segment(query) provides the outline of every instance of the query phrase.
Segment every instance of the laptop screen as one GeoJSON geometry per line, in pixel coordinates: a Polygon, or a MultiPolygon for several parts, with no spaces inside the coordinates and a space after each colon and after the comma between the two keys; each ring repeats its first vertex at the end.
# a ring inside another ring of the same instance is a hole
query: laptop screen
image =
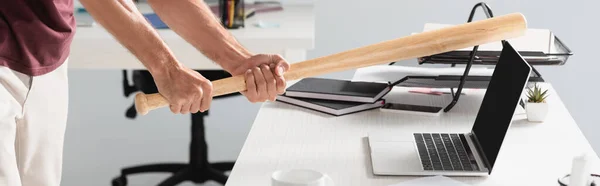
{"type": "Polygon", "coordinates": [[[476,138],[480,149],[479,153],[483,152],[484,156],[487,160],[490,173],[495,162],[504,138],[519,102],[523,91],[530,75],[531,69],[529,65],[521,56],[508,42],[504,42],[502,51],[490,81],[472,129],[472,132],[476,138]]]}

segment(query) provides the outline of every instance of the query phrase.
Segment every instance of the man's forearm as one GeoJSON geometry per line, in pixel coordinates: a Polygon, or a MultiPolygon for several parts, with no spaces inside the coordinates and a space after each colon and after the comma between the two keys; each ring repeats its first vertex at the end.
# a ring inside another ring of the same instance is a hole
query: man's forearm
{"type": "Polygon", "coordinates": [[[252,54],[237,42],[235,38],[225,29],[221,25],[207,5],[201,0],[148,0],[154,11],[170,28],[181,36],[206,56],[218,64],[226,70],[230,72],[238,66],[244,60],[252,56],[252,54]]]}
{"type": "Polygon", "coordinates": [[[130,0],[79,0],[82,4],[98,23],[99,23],[119,41],[124,46],[138,58],[151,73],[159,73],[164,69],[168,67],[176,67],[179,65],[174,56],[165,43],[161,39],[157,33],[145,19],[130,0]]]}

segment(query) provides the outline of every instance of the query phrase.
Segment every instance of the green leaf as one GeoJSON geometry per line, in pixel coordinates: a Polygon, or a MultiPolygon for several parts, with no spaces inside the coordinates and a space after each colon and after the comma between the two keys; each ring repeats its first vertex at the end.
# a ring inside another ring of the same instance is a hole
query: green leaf
{"type": "Polygon", "coordinates": [[[536,84],[532,87],[528,87],[527,90],[527,97],[529,102],[532,102],[536,103],[545,102],[545,100],[548,96],[548,90],[544,90],[537,84],[536,84]]]}

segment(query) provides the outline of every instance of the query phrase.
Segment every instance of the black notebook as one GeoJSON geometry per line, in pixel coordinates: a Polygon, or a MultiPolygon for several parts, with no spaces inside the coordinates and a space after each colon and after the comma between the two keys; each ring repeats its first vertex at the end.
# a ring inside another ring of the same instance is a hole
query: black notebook
{"type": "Polygon", "coordinates": [[[385,100],[382,99],[377,101],[374,103],[368,103],[350,102],[330,100],[303,98],[290,97],[285,95],[278,96],[276,100],[282,102],[310,109],[332,115],[339,116],[362,111],[369,110],[381,107],[385,104],[385,100]]]}
{"type": "Polygon", "coordinates": [[[391,86],[385,83],[367,82],[354,82],[346,80],[329,79],[321,78],[306,78],[299,81],[288,88],[285,93],[288,97],[307,98],[317,99],[334,100],[354,102],[373,103],[377,101],[387,94],[391,90],[391,86]]]}

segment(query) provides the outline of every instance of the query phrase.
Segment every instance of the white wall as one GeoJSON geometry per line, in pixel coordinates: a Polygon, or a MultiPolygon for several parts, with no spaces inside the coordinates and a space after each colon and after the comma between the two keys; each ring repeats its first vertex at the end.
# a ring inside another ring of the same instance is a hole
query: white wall
{"type": "MultiPolygon", "coordinates": [[[[71,92],[70,114],[65,146],[63,186],[100,186],[109,185],[112,178],[118,174],[121,167],[145,163],[186,161],[189,136],[189,116],[178,116],[170,114],[166,109],[130,121],[124,117],[124,111],[132,102],[132,98],[123,98],[122,93],[120,71],[104,71],[72,70],[70,74],[71,92]]],[[[600,68],[600,64],[595,56],[600,37],[596,7],[600,5],[598,1],[586,0],[556,1],[542,0],[491,0],[487,2],[497,15],[513,12],[522,12],[526,17],[530,28],[547,28],[553,30],[575,53],[566,66],[538,68],[546,79],[553,84],[570,111],[596,150],[600,150],[600,136],[594,136],[594,132],[600,130],[598,117],[594,117],[598,109],[593,106],[600,104],[595,95],[599,90],[595,71],[600,68]]],[[[408,35],[412,32],[421,31],[424,23],[433,22],[456,24],[465,22],[473,5],[480,1],[470,0],[451,1],[443,0],[379,0],[375,1],[343,0],[321,0],[316,2],[316,50],[308,52],[308,58],[313,58],[381,41],[408,35]]],[[[239,152],[260,105],[247,103],[243,97],[231,99],[215,101],[207,122],[207,135],[209,142],[210,160],[234,160],[239,152]],[[240,111],[244,114],[232,116],[233,110],[240,111]]],[[[129,178],[131,185],[154,185],[167,176],[167,174],[146,174],[129,178]]],[[[348,78],[352,77],[352,71],[324,75],[325,77],[348,78]]],[[[415,65],[414,60],[408,60],[401,65],[415,65]]],[[[482,13],[478,11],[476,19],[484,18],[482,13]]]]}

